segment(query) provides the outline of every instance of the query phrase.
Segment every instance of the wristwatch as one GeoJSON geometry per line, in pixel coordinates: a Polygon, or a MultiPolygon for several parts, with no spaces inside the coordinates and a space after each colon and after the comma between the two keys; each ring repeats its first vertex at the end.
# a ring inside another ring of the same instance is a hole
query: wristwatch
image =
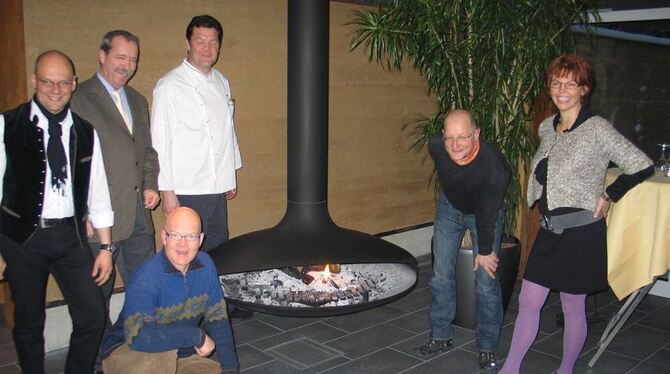
{"type": "Polygon", "coordinates": [[[101,252],[102,250],[110,252],[112,255],[116,254],[117,250],[117,248],[113,243],[109,244],[101,244],[100,247],[101,252]]]}
{"type": "Polygon", "coordinates": [[[601,196],[602,199],[608,202],[611,202],[612,201],[610,197],[608,196],[606,192],[603,192],[601,196]]]}

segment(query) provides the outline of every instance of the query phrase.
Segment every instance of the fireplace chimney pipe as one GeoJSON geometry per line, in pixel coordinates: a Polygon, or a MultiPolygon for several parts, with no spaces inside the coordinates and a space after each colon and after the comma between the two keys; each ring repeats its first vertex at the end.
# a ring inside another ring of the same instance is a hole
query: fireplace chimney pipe
{"type": "MultiPolygon", "coordinates": [[[[382,239],[363,233],[339,227],[332,220],[329,214],[327,204],[328,162],[328,118],[329,0],[288,0],[288,61],[287,200],[286,213],[280,222],[274,227],[241,235],[228,241],[210,252],[220,274],[226,274],[315,264],[404,263],[416,270],[416,259],[403,249],[382,239]]],[[[404,295],[408,290],[395,297],[404,295]]]]}

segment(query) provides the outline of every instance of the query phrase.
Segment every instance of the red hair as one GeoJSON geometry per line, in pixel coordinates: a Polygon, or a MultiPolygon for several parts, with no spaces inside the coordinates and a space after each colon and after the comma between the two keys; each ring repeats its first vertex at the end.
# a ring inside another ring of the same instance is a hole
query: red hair
{"type": "Polygon", "coordinates": [[[585,59],[575,54],[562,54],[555,58],[548,66],[545,70],[544,75],[545,84],[548,89],[553,78],[562,78],[571,75],[574,81],[580,85],[585,87],[586,93],[582,98],[582,104],[588,104],[588,99],[594,84],[594,76],[592,68],[589,62],[585,59]]]}

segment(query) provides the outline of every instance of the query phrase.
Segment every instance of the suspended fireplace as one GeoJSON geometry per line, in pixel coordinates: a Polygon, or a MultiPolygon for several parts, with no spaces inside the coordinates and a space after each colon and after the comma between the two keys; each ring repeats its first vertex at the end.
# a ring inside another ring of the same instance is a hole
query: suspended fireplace
{"type": "Polygon", "coordinates": [[[374,307],[397,299],[408,293],[417,281],[416,259],[403,249],[377,237],[337,226],[332,220],[327,207],[328,145],[328,100],[329,0],[288,0],[288,65],[287,208],[284,217],[275,227],[245,234],[230,240],[209,252],[216,264],[227,299],[232,304],[265,313],[292,316],[326,316],[354,312],[374,307]]]}

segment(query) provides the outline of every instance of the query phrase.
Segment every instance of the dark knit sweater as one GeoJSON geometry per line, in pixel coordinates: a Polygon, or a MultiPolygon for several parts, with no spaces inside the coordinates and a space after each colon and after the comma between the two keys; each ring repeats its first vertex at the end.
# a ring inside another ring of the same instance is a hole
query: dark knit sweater
{"type": "Polygon", "coordinates": [[[443,193],[451,205],[464,214],[474,214],[477,231],[478,254],[487,255],[491,253],[494,239],[495,223],[498,211],[502,208],[505,194],[510,175],[510,168],[503,154],[490,144],[480,138],[480,150],[476,157],[471,163],[461,166],[453,162],[446,150],[440,133],[431,138],[428,144],[428,150],[434,161],[443,193]]]}
{"type": "Polygon", "coordinates": [[[213,261],[205,252],[199,252],[184,275],[169,262],[163,250],[139,266],[135,271],[127,287],[124,305],[120,315],[110,332],[103,338],[102,353],[105,358],[117,347],[125,342],[134,350],[144,352],[162,352],[179,349],[179,357],[187,357],[194,353],[194,347],[203,344],[206,332],[216,343],[216,353],[223,370],[238,370],[239,365],[233,340],[232,332],[228,319],[226,305],[213,261]]]}

